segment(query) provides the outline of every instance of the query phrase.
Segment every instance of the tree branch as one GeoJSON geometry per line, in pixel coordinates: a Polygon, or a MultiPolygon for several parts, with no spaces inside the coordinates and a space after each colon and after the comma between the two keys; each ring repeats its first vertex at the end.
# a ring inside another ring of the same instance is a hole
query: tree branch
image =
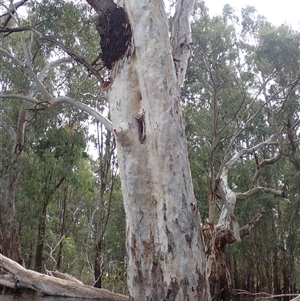
{"type": "MultiPolygon", "coordinates": [[[[219,172],[220,176],[218,180],[218,192],[222,200],[224,205],[218,222],[218,227],[228,229],[231,221],[232,224],[234,235],[237,240],[240,240],[238,224],[233,212],[235,207],[238,196],[245,199],[261,191],[272,193],[278,195],[283,196],[283,192],[281,190],[280,192],[273,189],[269,189],[261,187],[257,187],[249,191],[244,194],[237,194],[229,187],[228,182],[228,173],[230,169],[240,158],[247,154],[254,154],[255,150],[257,150],[270,145],[277,145],[280,143],[276,140],[274,140],[275,135],[273,135],[267,140],[262,142],[251,148],[247,149],[243,149],[238,152],[230,159],[223,165],[219,172]]],[[[267,159],[258,165],[262,168],[268,163],[271,164],[276,162],[279,158],[275,158],[267,159]]]]}
{"type": "Polygon", "coordinates": [[[251,221],[241,228],[240,229],[240,237],[242,238],[247,235],[249,235],[251,231],[258,222],[259,222],[263,215],[265,211],[264,208],[260,208],[256,214],[251,220],[251,221]]]}
{"type": "Polygon", "coordinates": [[[46,275],[30,270],[26,269],[14,261],[0,254],[0,267],[12,274],[0,275],[0,284],[2,284],[12,288],[25,288],[34,290],[47,295],[66,297],[84,298],[111,301],[127,301],[130,299],[126,296],[110,292],[106,290],[92,287],[91,286],[83,285],[78,282],[67,280],[46,275]]]}
{"type": "Polygon", "coordinates": [[[290,162],[294,165],[294,169],[295,168],[297,172],[300,171],[300,166],[299,159],[298,161],[295,157],[296,149],[297,151],[296,145],[292,131],[292,128],[290,120],[286,120],[288,121],[284,121],[284,125],[286,125],[287,129],[287,135],[290,143],[291,149],[290,153],[289,154],[289,158],[290,162]]]}
{"type": "Polygon", "coordinates": [[[240,193],[236,193],[236,196],[237,200],[244,200],[248,199],[248,198],[253,196],[260,192],[263,192],[275,195],[276,196],[285,197],[285,195],[284,191],[280,190],[273,189],[271,188],[261,187],[257,186],[259,187],[254,187],[254,188],[247,191],[248,192],[240,193]]]}
{"type": "Polygon", "coordinates": [[[42,103],[36,99],[32,97],[22,95],[18,94],[0,94],[0,98],[10,98],[24,100],[28,101],[36,105],[36,107],[40,106],[42,110],[43,109],[51,109],[57,106],[57,105],[65,103],[73,106],[87,113],[103,124],[106,128],[108,130],[112,132],[112,123],[107,118],[96,111],[87,105],[81,102],[79,102],[72,98],[66,96],[62,96],[55,98],[51,98],[48,102],[44,103],[42,103]]]}
{"type": "Polygon", "coordinates": [[[2,48],[0,48],[0,52],[2,52],[6,56],[11,59],[14,63],[34,81],[36,85],[43,94],[48,101],[52,99],[52,97],[45,87],[41,82],[37,76],[33,71],[30,66],[28,66],[24,64],[10,53],[4,49],[2,48]]]}
{"type": "Polygon", "coordinates": [[[11,6],[11,7],[7,12],[0,16],[0,22],[1,20],[0,26],[2,27],[6,27],[9,22],[14,14],[15,14],[17,9],[26,3],[29,0],[23,0],[16,3],[12,3],[11,6]]]}
{"type": "Polygon", "coordinates": [[[68,63],[72,61],[73,60],[69,57],[63,57],[65,58],[58,59],[48,64],[39,72],[38,77],[39,80],[42,81],[44,80],[50,70],[64,63],[68,63]]]}
{"type": "Polygon", "coordinates": [[[94,68],[82,57],[71,49],[67,47],[60,42],[49,36],[45,35],[36,29],[30,26],[14,28],[8,28],[0,26],[0,32],[4,32],[9,33],[16,32],[29,31],[29,30],[33,32],[40,38],[48,41],[51,42],[59,47],[64,51],[73,59],[77,62],[86,67],[87,70],[96,77],[98,81],[102,84],[104,81],[102,77],[98,71],[94,68]]]}

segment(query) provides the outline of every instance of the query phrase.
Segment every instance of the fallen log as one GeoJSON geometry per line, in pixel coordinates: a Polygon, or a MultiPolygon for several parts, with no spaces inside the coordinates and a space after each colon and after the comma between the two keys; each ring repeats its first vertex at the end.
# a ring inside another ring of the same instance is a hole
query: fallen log
{"type": "Polygon", "coordinates": [[[0,286],[3,286],[15,289],[19,288],[22,289],[31,289],[41,294],[54,296],[78,298],[95,299],[103,301],[128,301],[129,297],[124,295],[113,293],[107,290],[85,285],[73,280],[57,278],[49,275],[42,274],[32,270],[26,269],[14,261],[0,254],[0,266],[4,271],[9,273],[0,274],[0,286]]]}

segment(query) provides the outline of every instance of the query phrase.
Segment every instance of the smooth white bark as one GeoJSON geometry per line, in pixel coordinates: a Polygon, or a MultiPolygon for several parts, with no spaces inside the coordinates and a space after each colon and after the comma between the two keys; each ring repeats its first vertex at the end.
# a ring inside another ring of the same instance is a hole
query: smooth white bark
{"type": "Polygon", "coordinates": [[[227,162],[223,164],[219,172],[219,176],[218,191],[221,198],[224,204],[218,221],[217,227],[220,229],[230,229],[231,223],[236,240],[240,241],[239,230],[238,223],[234,214],[234,211],[237,199],[244,200],[260,192],[264,192],[272,194],[279,196],[284,196],[284,194],[281,190],[277,190],[258,186],[258,179],[260,174],[263,167],[268,164],[272,164],[279,160],[281,156],[280,150],[273,158],[264,159],[259,164],[257,161],[257,167],[254,175],[253,180],[254,187],[248,191],[243,193],[239,193],[235,192],[229,187],[228,182],[228,173],[231,167],[235,165],[242,156],[247,155],[251,155],[255,156],[257,151],[261,150],[262,148],[267,147],[271,145],[275,145],[283,148],[284,144],[283,141],[279,142],[276,140],[276,136],[272,135],[270,138],[256,145],[251,148],[246,149],[242,149],[234,154],[227,162]]]}
{"type": "Polygon", "coordinates": [[[118,158],[127,223],[128,279],[129,290],[132,300],[210,300],[208,280],[206,276],[204,246],[201,231],[201,224],[197,204],[194,197],[181,112],[179,84],[181,80],[177,76],[172,55],[172,49],[169,38],[168,22],[162,1],[128,0],[125,5],[132,29],[135,46],[135,52],[125,63],[116,77],[109,93],[112,122],[117,142],[118,158]],[[143,125],[145,132],[145,140],[141,141],[139,133],[140,127],[137,119],[143,114],[143,125]]]}

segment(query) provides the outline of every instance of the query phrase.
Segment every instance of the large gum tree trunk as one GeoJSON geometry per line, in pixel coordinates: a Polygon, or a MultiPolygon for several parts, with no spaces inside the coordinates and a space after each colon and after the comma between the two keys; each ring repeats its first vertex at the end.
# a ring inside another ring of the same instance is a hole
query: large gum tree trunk
{"type": "Polygon", "coordinates": [[[110,103],[112,121],[117,144],[118,159],[127,221],[128,284],[131,300],[210,300],[209,286],[206,274],[205,254],[199,214],[194,195],[187,152],[186,141],[180,106],[180,91],[186,68],[190,43],[190,31],[188,20],[193,1],[179,1],[174,19],[179,27],[173,27],[173,45],[171,46],[168,24],[162,1],[128,0],[125,5],[132,31],[135,48],[134,52],[119,68],[108,94],[110,103]],[[180,21],[185,21],[186,27],[180,27],[180,21]],[[174,55],[178,63],[175,68],[174,55]]]}

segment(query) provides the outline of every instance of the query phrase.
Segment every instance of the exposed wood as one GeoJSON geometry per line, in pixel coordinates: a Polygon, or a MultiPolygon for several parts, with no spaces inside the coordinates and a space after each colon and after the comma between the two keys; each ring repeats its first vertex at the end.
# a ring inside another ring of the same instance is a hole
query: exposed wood
{"type": "Polygon", "coordinates": [[[113,293],[103,289],[99,289],[89,286],[81,284],[77,281],[58,278],[46,275],[30,270],[26,269],[14,261],[0,254],[0,267],[5,271],[10,272],[7,274],[0,274],[0,284],[12,288],[19,288],[30,289],[46,295],[65,297],[96,299],[103,301],[126,301],[130,299],[128,297],[120,294],[113,293]]]}
{"type": "MultiPolygon", "coordinates": [[[[232,243],[236,242],[236,238],[232,231],[227,228],[220,228],[212,223],[208,223],[203,226],[204,242],[205,240],[207,259],[207,272],[209,279],[211,295],[213,300],[220,300],[221,296],[220,295],[228,293],[232,288],[231,280],[231,276],[225,260],[224,251],[225,246],[232,243]]],[[[262,207],[257,213],[251,220],[251,221],[241,228],[239,230],[239,234],[240,238],[242,238],[249,234],[254,227],[260,220],[264,212],[262,207]]]]}
{"type": "Polygon", "coordinates": [[[174,18],[173,16],[171,31],[171,38],[172,54],[176,70],[178,81],[178,86],[181,87],[184,83],[186,71],[192,55],[192,35],[190,23],[190,16],[194,6],[194,0],[187,1],[183,0],[179,0],[176,4],[174,18]]]}

